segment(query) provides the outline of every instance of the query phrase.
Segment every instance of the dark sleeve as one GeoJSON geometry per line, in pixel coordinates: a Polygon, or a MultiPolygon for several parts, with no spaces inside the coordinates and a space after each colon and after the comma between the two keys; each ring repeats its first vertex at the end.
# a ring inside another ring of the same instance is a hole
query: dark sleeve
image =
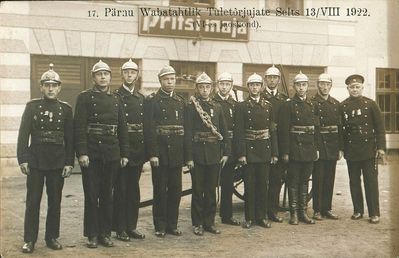
{"type": "Polygon", "coordinates": [[[118,135],[121,157],[127,158],[129,155],[129,139],[127,126],[126,115],[123,103],[119,95],[117,95],[119,104],[117,105],[119,106],[118,113],[118,135]]]}
{"type": "Polygon", "coordinates": [[[377,145],[377,149],[387,150],[386,149],[386,145],[385,130],[385,126],[382,113],[375,101],[371,101],[371,109],[373,117],[375,134],[376,138],[377,145]]]}
{"type": "Polygon", "coordinates": [[[65,166],[74,166],[74,137],[73,132],[74,128],[73,121],[73,116],[72,109],[69,105],[67,108],[65,117],[64,132],[65,152],[66,155],[65,160],[65,166]]]}
{"type": "Polygon", "coordinates": [[[246,142],[244,138],[244,117],[243,108],[244,104],[243,103],[239,103],[236,107],[234,119],[234,134],[233,132],[234,139],[234,143],[236,151],[237,157],[238,158],[243,157],[241,156],[246,156],[246,142]]]}
{"type": "Polygon", "coordinates": [[[85,96],[84,94],[80,94],[77,99],[77,100],[75,108],[74,127],[74,136],[76,156],[79,157],[83,155],[88,155],[87,131],[87,126],[88,124],[87,119],[88,115],[87,108],[85,100],[85,96]]]}
{"type": "Polygon", "coordinates": [[[191,106],[187,104],[185,105],[184,124],[184,158],[185,162],[193,160],[192,151],[192,136],[193,138],[192,127],[193,123],[192,118],[193,120],[192,115],[190,111],[191,106]]]}
{"type": "Polygon", "coordinates": [[[145,115],[144,120],[144,126],[146,129],[144,132],[144,138],[146,146],[147,154],[149,158],[154,157],[159,157],[159,152],[157,138],[155,121],[154,112],[154,106],[155,102],[151,98],[150,100],[146,100],[144,104],[144,111],[145,115]]]}
{"type": "Polygon", "coordinates": [[[29,138],[31,133],[32,127],[32,116],[31,109],[29,104],[27,104],[23,113],[19,130],[17,145],[17,156],[18,162],[19,164],[26,163],[28,162],[29,158],[29,138]]]}
{"type": "Polygon", "coordinates": [[[340,104],[337,104],[338,112],[338,119],[337,124],[338,128],[339,146],[339,150],[342,151],[343,151],[344,147],[344,141],[343,124],[343,119],[342,115],[341,106],[340,104]]]}
{"type": "Polygon", "coordinates": [[[284,102],[281,107],[279,120],[278,124],[279,128],[278,132],[279,148],[280,153],[278,154],[282,155],[289,154],[290,146],[290,123],[291,119],[290,102],[284,102]]]}
{"type": "Polygon", "coordinates": [[[270,118],[271,124],[270,128],[271,142],[271,152],[272,156],[276,156],[277,157],[279,152],[278,149],[278,140],[277,129],[276,114],[273,108],[273,106],[271,106],[270,118]]]}
{"type": "Polygon", "coordinates": [[[320,129],[320,114],[319,109],[318,109],[316,104],[314,103],[313,102],[314,118],[315,128],[314,135],[315,133],[314,137],[316,149],[317,151],[320,150],[320,143],[322,142],[321,138],[320,129]]]}
{"type": "Polygon", "coordinates": [[[228,138],[228,133],[227,124],[223,110],[221,106],[220,107],[220,113],[219,117],[220,125],[220,131],[223,137],[222,144],[222,155],[225,156],[230,156],[231,154],[231,139],[228,138]]]}

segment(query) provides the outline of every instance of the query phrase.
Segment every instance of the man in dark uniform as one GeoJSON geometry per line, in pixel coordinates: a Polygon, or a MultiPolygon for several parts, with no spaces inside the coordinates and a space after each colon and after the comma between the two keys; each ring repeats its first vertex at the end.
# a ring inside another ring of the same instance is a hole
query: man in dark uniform
{"type": "Polygon", "coordinates": [[[334,185],[337,160],[341,159],[343,155],[342,126],[339,108],[339,102],[329,95],[332,85],[332,80],[329,74],[324,73],[319,76],[317,83],[318,92],[312,99],[312,101],[318,111],[320,126],[320,131],[319,148],[320,157],[314,164],[314,169],[312,175],[313,208],[314,212],[313,219],[320,220],[324,217],[331,219],[340,219],[337,215],[332,212],[332,202],[334,185]]]}
{"type": "Polygon", "coordinates": [[[116,231],[116,238],[122,241],[129,241],[131,237],[137,239],[144,239],[145,235],[136,230],[139,210],[140,198],[140,192],[139,181],[145,159],[144,141],[143,132],[143,105],[145,97],[139,92],[139,88],[135,83],[137,80],[139,71],[136,63],[130,60],[122,65],[121,70],[123,83],[121,87],[114,92],[119,95],[123,103],[128,127],[129,139],[129,161],[127,167],[120,168],[115,180],[114,195],[113,226],[116,231]]]}
{"type": "Polygon", "coordinates": [[[369,221],[374,224],[379,223],[380,212],[379,207],[378,172],[377,159],[383,158],[386,149],[385,128],[382,114],[376,102],[366,97],[362,96],[364,79],[361,75],[354,74],[348,77],[345,81],[350,97],[345,100],[341,103],[344,138],[344,156],[347,161],[348,170],[349,174],[351,195],[354,208],[354,213],[351,218],[354,220],[362,219],[364,213],[363,198],[361,184],[361,173],[363,176],[366,198],[368,209],[369,221]]]}
{"type": "Polygon", "coordinates": [[[50,69],[42,75],[40,83],[40,90],[43,95],[42,99],[34,99],[27,103],[25,110],[23,114],[19,131],[17,147],[17,156],[21,171],[23,174],[27,175],[27,188],[25,218],[24,229],[24,244],[21,250],[25,253],[32,253],[38,236],[39,226],[40,205],[42,196],[44,181],[45,179],[48,202],[48,207],[46,221],[45,241],[47,246],[52,249],[57,250],[62,249],[62,245],[56,240],[59,236],[61,203],[64,178],[70,176],[74,162],[73,139],[73,122],[72,109],[68,104],[57,99],[57,97],[61,89],[61,81],[59,76],[53,69],[53,64],[50,64],[50,69]],[[29,146],[29,137],[31,140],[29,146]]]}
{"type": "Polygon", "coordinates": [[[194,227],[194,234],[199,235],[203,235],[203,230],[215,234],[221,234],[220,230],[215,227],[216,203],[216,188],[218,183],[219,173],[226,163],[230,154],[228,142],[227,128],[222,108],[219,104],[210,99],[210,95],[212,91],[212,79],[205,73],[201,73],[196,80],[196,91],[197,95],[190,98],[190,103],[188,111],[187,138],[191,140],[193,160],[188,160],[187,165],[191,172],[193,194],[192,192],[191,212],[192,224],[194,227]]]}
{"type": "Polygon", "coordinates": [[[233,86],[233,79],[231,74],[227,72],[224,72],[219,75],[217,84],[218,90],[217,94],[213,98],[213,100],[221,105],[224,115],[226,122],[228,132],[227,139],[227,143],[232,151],[230,156],[225,166],[222,168],[220,178],[221,193],[220,214],[221,220],[223,224],[236,225],[240,225],[240,222],[233,217],[232,202],[232,198],[234,187],[234,169],[235,163],[233,157],[234,153],[231,147],[232,145],[234,118],[235,107],[237,103],[230,94],[233,86]]]}
{"type": "Polygon", "coordinates": [[[74,125],[75,139],[75,148],[77,157],[82,170],[82,179],[85,199],[84,216],[84,236],[88,237],[87,247],[96,249],[98,241],[104,246],[108,247],[112,247],[113,243],[110,238],[112,225],[113,199],[112,195],[113,181],[114,177],[117,172],[119,167],[125,167],[128,162],[129,149],[128,143],[129,143],[125,113],[122,102],[118,96],[110,91],[111,70],[108,65],[100,60],[92,68],[92,77],[94,84],[92,88],[82,92],[78,96],[75,111],[75,121],[74,125]]]}
{"type": "Polygon", "coordinates": [[[176,81],[176,73],[173,67],[169,66],[165,66],[160,71],[158,76],[161,87],[156,93],[149,96],[145,104],[145,128],[147,128],[144,132],[147,152],[151,165],[152,171],[153,193],[153,218],[155,229],[155,235],[158,237],[164,237],[166,233],[178,236],[183,234],[177,227],[182,187],[182,168],[189,152],[184,139],[185,132],[186,106],[185,100],[174,92],[176,81]]]}
{"type": "MultiPolygon", "coordinates": [[[[275,222],[281,223],[284,220],[278,216],[279,202],[280,193],[282,185],[286,175],[287,164],[283,162],[280,158],[277,163],[271,165],[269,180],[267,208],[267,214],[269,219],[275,222]]],[[[265,78],[266,88],[260,95],[272,104],[275,119],[277,124],[277,119],[280,115],[280,109],[282,104],[287,100],[288,96],[278,90],[278,86],[281,81],[281,74],[279,70],[274,65],[266,70],[264,78],[265,78]]],[[[277,128],[278,131],[278,125],[277,128]]]]}
{"type": "Polygon", "coordinates": [[[270,168],[270,164],[276,164],[278,153],[276,129],[274,121],[274,116],[271,103],[265,99],[260,97],[263,81],[261,76],[256,73],[248,77],[247,84],[250,95],[245,101],[238,104],[236,109],[235,126],[234,134],[237,145],[236,150],[239,163],[244,166],[244,170],[243,174],[245,195],[245,219],[244,228],[250,228],[254,222],[265,228],[270,228],[271,224],[266,218],[268,184],[270,168]]]}
{"type": "Polygon", "coordinates": [[[290,213],[290,224],[294,225],[298,225],[298,219],[303,222],[309,224],[315,224],[314,220],[309,218],[307,214],[307,205],[308,185],[309,179],[313,171],[314,161],[318,159],[319,155],[318,146],[318,117],[314,105],[307,96],[308,82],[308,77],[301,72],[294,77],[294,88],[296,93],[293,98],[285,102],[281,108],[280,113],[281,113],[279,125],[280,151],[284,162],[289,163],[287,177],[289,199],[290,213]]]}

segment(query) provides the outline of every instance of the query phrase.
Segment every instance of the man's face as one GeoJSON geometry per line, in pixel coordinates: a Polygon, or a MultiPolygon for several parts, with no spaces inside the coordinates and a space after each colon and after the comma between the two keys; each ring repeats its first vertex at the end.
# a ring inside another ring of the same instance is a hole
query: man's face
{"type": "Polygon", "coordinates": [[[223,95],[221,96],[226,97],[230,92],[232,88],[233,84],[231,81],[219,81],[218,83],[218,87],[220,95],[223,95]]]}
{"type": "Polygon", "coordinates": [[[252,97],[255,97],[259,96],[260,92],[262,88],[262,83],[256,82],[250,82],[252,83],[248,83],[248,86],[249,92],[252,97]]]}
{"type": "Polygon", "coordinates": [[[294,84],[294,88],[295,90],[297,95],[302,98],[306,96],[307,91],[308,87],[308,82],[295,82],[294,84]]]}
{"type": "Polygon", "coordinates": [[[174,91],[176,83],[176,75],[174,74],[167,74],[169,75],[165,75],[160,78],[161,87],[164,91],[169,93],[174,91]]]}
{"type": "Polygon", "coordinates": [[[103,89],[107,88],[109,86],[111,79],[111,73],[107,71],[99,71],[95,73],[94,72],[93,79],[94,81],[96,85],[97,85],[103,89]]]}
{"type": "Polygon", "coordinates": [[[363,89],[363,85],[362,83],[354,82],[356,83],[352,83],[347,86],[348,91],[351,97],[358,97],[362,96],[363,89]]]}
{"type": "Polygon", "coordinates": [[[56,99],[58,95],[61,90],[61,85],[58,83],[47,83],[45,82],[41,84],[40,89],[41,92],[45,98],[50,99],[56,99]]]}
{"type": "Polygon", "coordinates": [[[318,93],[322,96],[328,96],[330,92],[332,85],[332,83],[331,82],[319,81],[317,85],[318,89],[318,93]]]}
{"type": "Polygon", "coordinates": [[[129,86],[133,84],[136,80],[138,75],[138,71],[136,70],[131,69],[127,69],[122,71],[122,75],[123,83],[127,86],[129,86]]]}
{"type": "Polygon", "coordinates": [[[196,85],[198,92],[202,99],[208,99],[212,91],[212,85],[208,83],[201,83],[196,85]]]}
{"type": "Polygon", "coordinates": [[[267,87],[271,90],[277,89],[276,88],[278,85],[280,81],[280,77],[276,75],[269,75],[265,76],[265,79],[267,87]]]}

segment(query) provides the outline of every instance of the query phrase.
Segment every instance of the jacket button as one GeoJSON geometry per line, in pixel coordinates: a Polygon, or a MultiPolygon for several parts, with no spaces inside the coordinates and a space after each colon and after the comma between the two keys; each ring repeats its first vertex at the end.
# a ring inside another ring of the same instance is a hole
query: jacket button
{"type": "Polygon", "coordinates": [[[253,149],[255,147],[252,146],[249,148],[253,149]]]}
{"type": "Polygon", "coordinates": [[[103,143],[101,142],[103,141],[98,141],[99,144],[103,143]]]}

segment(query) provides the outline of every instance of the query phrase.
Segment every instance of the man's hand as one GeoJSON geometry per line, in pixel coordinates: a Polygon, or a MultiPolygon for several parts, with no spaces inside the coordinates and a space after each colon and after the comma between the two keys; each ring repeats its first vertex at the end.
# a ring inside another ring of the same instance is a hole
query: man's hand
{"type": "Polygon", "coordinates": [[[382,159],[385,155],[385,151],[381,149],[378,149],[376,152],[376,158],[378,159],[382,159]]]}
{"type": "Polygon", "coordinates": [[[128,161],[128,158],[124,157],[122,157],[120,161],[120,164],[122,168],[126,167],[128,163],[129,159],[128,161]]]}
{"type": "Polygon", "coordinates": [[[344,153],[341,149],[338,154],[338,160],[342,159],[342,158],[344,154],[344,153]]]}
{"type": "Polygon", "coordinates": [[[86,155],[81,155],[80,157],[79,155],[78,161],[80,166],[86,168],[89,166],[89,157],[86,155]]]}
{"type": "Polygon", "coordinates": [[[238,158],[238,160],[239,164],[243,166],[247,165],[247,163],[246,156],[242,156],[238,158]]]}
{"type": "Polygon", "coordinates": [[[284,154],[282,157],[282,159],[284,163],[288,163],[289,161],[289,155],[288,154],[284,154]]]}
{"type": "Polygon", "coordinates": [[[65,178],[67,178],[71,175],[73,167],[71,166],[64,166],[62,173],[62,177],[65,178]]]}
{"type": "Polygon", "coordinates": [[[190,171],[191,170],[194,168],[194,164],[193,160],[188,161],[186,163],[186,165],[190,171]]]}
{"type": "Polygon", "coordinates": [[[277,164],[278,160],[278,157],[274,156],[272,156],[271,159],[271,164],[277,164]]]}
{"type": "Polygon", "coordinates": [[[222,167],[223,168],[228,160],[228,156],[223,156],[220,161],[220,163],[222,167]]]}
{"type": "Polygon", "coordinates": [[[151,157],[149,160],[152,167],[158,167],[159,165],[159,158],[157,157],[151,157]]]}
{"type": "Polygon", "coordinates": [[[30,170],[28,166],[28,163],[21,163],[20,165],[20,169],[22,173],[26,175],[30,175],[30,170]]]}

